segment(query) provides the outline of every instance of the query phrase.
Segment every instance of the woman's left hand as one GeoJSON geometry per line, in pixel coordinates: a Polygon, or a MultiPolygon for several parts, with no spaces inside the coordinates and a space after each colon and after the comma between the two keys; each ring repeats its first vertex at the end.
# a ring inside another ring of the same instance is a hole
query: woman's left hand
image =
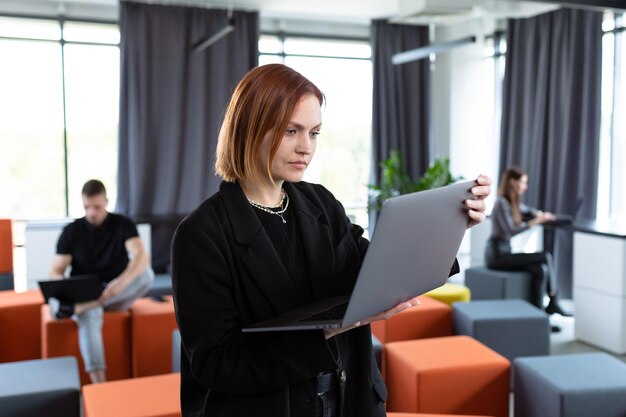
{"type": "Polygon", "coordinates": [[[465,200],[465,204],[468,209],[468,215],[469,219],[468,228],[478,224],[484,221],[486,217],[485,212],[486,207],[485,204],[484,199],[488,197],[491,191],[491,186],[492,182],[491,178],[482,174],[477,177],[476,182],[478,184],[471,188],[471,193],[477,198],[473,199],[469,199],[465,200]]]}
{"type": "Polygon", "coordinates": [[[365,319],[350,326],[340,328],[332,329],[325,329],[324,332],[325,338],[328,339],[346,331],[348,331],[361,326],[366,325],[374,321],[382,320],[386,320],[396,315],[405,310],[413,307],[421,303],[416,296],[415,298],[411,299],[399,304],[392,308],[369,318],[365,319]]]}

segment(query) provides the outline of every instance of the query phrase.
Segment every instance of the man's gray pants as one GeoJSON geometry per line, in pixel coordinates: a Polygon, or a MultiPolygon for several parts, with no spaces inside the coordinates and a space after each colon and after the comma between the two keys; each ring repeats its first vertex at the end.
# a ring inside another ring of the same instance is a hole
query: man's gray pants
{"type": "Polygon", "coordinates": [[[104,305],[85,310],[82,314],[71,317],[77,322],[78,328],[78,332],[79,348],[85,364],[85,369],[87,373],[99,370],[105,370],[106,366],[102,333],[103,317],[104,311],[118,311],[127,310],[136,299],[146,294],[150,288],[154,280],[154,271],[149,267],[137,278],[121,293],[105,301],[104,305]]]}

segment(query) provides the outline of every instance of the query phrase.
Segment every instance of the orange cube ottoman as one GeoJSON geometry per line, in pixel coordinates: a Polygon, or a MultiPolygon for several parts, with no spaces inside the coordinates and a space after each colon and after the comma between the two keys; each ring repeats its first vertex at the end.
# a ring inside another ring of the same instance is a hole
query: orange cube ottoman
{"type": "Polygon", "coordinates": [[[446,337],[389,343],[385,345],[386,355],[386,380],[389,393],[387,405],[387,410],[395,412],[404,412],[444,414],[473,414],[497,417],[509,417],[509,380],[510,364],[507,359],[467,335],[446,337]]]}
{"type": "Polygon", "coordinates": [[[382,321],[376,321],[371,323],[372,332],[381,343],[437,337],[452,336],[452,308],[447,304],[429,297],[419,296],[420,304],[414,307],[403,311],[390,319],[382,321]]]}
{"type": "Polygon", "coordinates": [[[12,223],[11,219],[0,219],[0,274],[7,274],[13,272],[13,244],[12,223]]]}
{"type": "MultiPolygon", "coordinates": [[[[130,339],[130,315],[128,311],[105,311],[102,332],[103,336],[106,364],[106,377],[108,381],[131,378],[130,339]]],[[[52,320],[49,313],[48,304],[41,306],[41,352],[43,358],[48,358],[62,356],[73,356],[77,358],[79,365],[81,384],[90,384],[89,375],[84,371],[85,366],[79,349],[77,325],[72,319],[52,320]]]]}
{"type": "Polygon", "coordinates": [[[180,373],[137,378],[126,380],[87,385],[82,388],[84,417],[181,417],[180,397],[180,373]]]}
{"type": "Polygon", "coordinates": [[[41,359],[41,321],[40,310],[44,300],[39,290],[33,290],[17,293],[12,290],[0,291],[0,341],[0,362],[11,362],[37,359],[41,359]]]}
{"type": "Polygon", "coordinates": [[[135,301],[130,309],[131,329],[131,349],[132,371],[133,377],[149,376],[170,373],[172,369],[172,333],[177,327],[172,296],[165,296],[162,301],[156,301],[150,298],[142,298],[135,301]]]}

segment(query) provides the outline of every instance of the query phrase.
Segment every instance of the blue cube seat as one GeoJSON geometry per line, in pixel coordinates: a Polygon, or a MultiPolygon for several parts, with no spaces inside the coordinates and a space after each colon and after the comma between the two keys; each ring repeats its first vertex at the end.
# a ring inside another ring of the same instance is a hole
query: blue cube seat
{"type": "Polygon", "coordinates": [[[470,289],[472,296],[472,300],[505,299],[521,299],[533,303],[533,297],[532,288],[533,278],[530,272],[521,270],[513,271],[505,271],[492,269],[482,266],[469,268],[465,270],[465,285],[470,289]]]}
{"type": "Polygon", "coordinates": [[[166,295],[171,295],[173,292],[172,286],[171,275],[167,273],[162,274],[156,274],[154,281],[151,286],[145,297],[160,297],[166,295]]]}
{"type": "Polygon", "coordinates": [[[58,358],[13,362],[0,364],[0,414],[4,417],[80,417],[80,384],[77,360],[73,357],[60,357],[58,358]]]}
{"type": "Polygon", "coordinates": [[[372,340],[372,345],[375,358],[378,367],[381,372],[382,372],[382,365],[383,367],[382,360],[382,352],[384,348],[382,343],[372,334],[371,338],[372,340]]]}
{"type": "Polygon", "coordinates": [[[545,312],[522,300],[482,300],[465,303],[457,303],[453,305],[453,326],[455,334],[471,336],[502,355],[511,361],[518,357],[548,355],[550,346],[550,328],[549,317],[545,312]]]}
{"type": "Polygon", "coordinates": [[[180,359],[181,351],[181,337],[179,329],[175,329],[172,333],[172,372],[177,373],[175,372],[180,372],[180,367],[181,357],[180,359]]]}
{"type": "Polygon", "coordinates": [[[14,278],[13,273],[0,273],[0,290],[13,290],[14,288],[14,278]]]}
{"type": "Polygon", "coordinates": [[[529,357],[516,359],[514,363],[515,371],[515,417],[626,417],[626,364],[605,353],[582,353],[541,357],[529,357]]]}

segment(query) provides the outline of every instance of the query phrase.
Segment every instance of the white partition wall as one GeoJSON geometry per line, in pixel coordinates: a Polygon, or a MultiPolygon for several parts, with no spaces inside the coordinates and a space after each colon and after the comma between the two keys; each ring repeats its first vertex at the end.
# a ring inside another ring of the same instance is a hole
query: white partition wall
{"type": "Polygon", "coordinates": [[[525,231],[516,235],[511,238],[511,247],[512,253],[530,253],[543,251],[543,227],[540,225],[536,225],[525,231]]]}
{"type": "Polygon", "coordinates": [[[491,231],[491,219],[487,218],[484,222],[472,227],[468,232],[470,235],[470,266],[480,266],[484,265],[484,255],[487,241],[489,238],[491,231]]]}
{"type": "MultiPolygon", "coordinates": [[[[56,246],[58,238],[64,226],[74,219],[64,219],[56,221],[34,221],[26,223],[25,236],[26,267],[27,289],[38,288],[37,281],[48,277],[53,258],[56,251],[56,246]]],[[[151,254],[151,229],[150,224],[137,224],[139,234],[149,255],[151,254]]]]}
{"type": "Polygon", "coordinates": [[[577,339],[617,354],[621,355],[626,353],[626,238],[575,231],[574,236],[574,259],[573,263],[574,279],[575,331],[577,339]]]}
{"type": "Polygon", "coordinates": [[[54,255],[56,251],[56,244],[59,236],[64,226],[69,223],[72,219],[66,219],[57,221],[27,222],[25,230],[26,273],[27,281],[27,289],[37,288],[37,281],[48,277],[54,255]]]}

